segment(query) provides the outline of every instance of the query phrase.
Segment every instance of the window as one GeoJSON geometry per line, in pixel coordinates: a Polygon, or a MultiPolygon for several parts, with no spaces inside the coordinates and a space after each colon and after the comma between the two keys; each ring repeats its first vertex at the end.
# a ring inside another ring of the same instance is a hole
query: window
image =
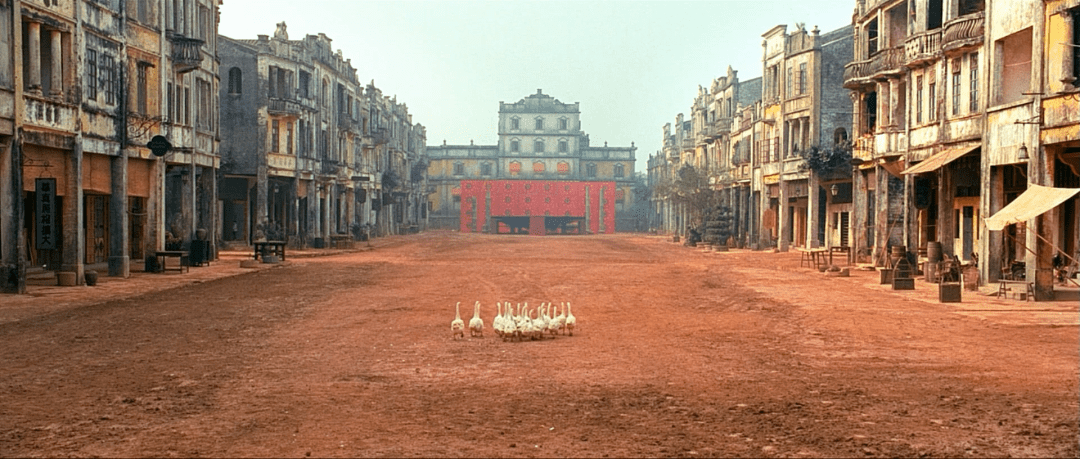
{"type": "Polygon", "coordinates": [[[98,91],[98,78],[97,55],[96,50],[91,49],[87,49],[86,54],[86,93],[87,99],[96,100],[98,91]]]}
{"type": "Polygon", "coordinates": [[[864,100],[864,110],[866,122],[866,129],[865,133],[873,133],[876,131],[877,111],[877,96],[876,92],[870,92],[865,95],[864,100]]]}
{"type": "Polygon", "coordinates": [[[510,141],[510,151],[515,153],[520,151],[520,141],[515,139],[510,141]]]}
{"type": "Polygon", "coordinates": [[[976,113],[979,107],[978,100],[978,52],[974,52],[969,55],[969,113],[976,113]]]}
{"type": "Polygon", "coordinates": [[[1071,17],[1072,29],[1071,46],[1062,47],[1067,49],[1066,56],[1071,56],[1071,65],[1065,68],[1071,68],[1072,74],[1065,77],[1073,77],[1072,86],[1078,86],[1076,79],[1080,79],[1080,8],[1075,8],[1070,11],[1071,17]]]}
{"type": "Polygon", "coordinates": [[[536,118],[535,121],[535,129],[538,130],[543,130],[544,128],[544,122],[542,118],[536,118]]]}
{"type": "Polygon", "coordinates": [[[928,94],[929,106],[928,117],[930,121],[936,120],[937,110],[936,87],[936,82],[931,81],[928,86],[928,94]]]}
{"type": "Polygon", "coordinates": [[[481,173],[481,175],[485,176],[489,176],[492,175],[492,167],[491,163],[482,163],[480,167],[481,173]]]}
{"type": "Polygon", "coordinates": [[[1030,88],[1032,68],[1032,29],[1028,28],[997,41],[994,46],[998,57],[995,74],[1000,76],[999,84],[991,84],[997,91],[995,99],[997,103],[1002,104],[1020,100],[1025,97],[1024,92],[1031,92],[1030,88]]]}
{"type": "Polygon", "coordinates": [[[840,145],[848,141],[848,135],[846,129],[842,127],[838,127],[834,132],[834,137],[833,141],[834,145],[840,145]]]}
{"type": "Polygon", "coordinates": [[[915,99],[916,109],[916,123],[921,125],[923,118],[923,79],[924,77],[920,75],[916,77],[916,95],[915,99]]]}
{"type": "Polygon", "coordinates": [[[614,166],[614,177],[617,178],[623,178],[625,174],[624,167],[624,165],[620,163],[616,163],[614,166]]]}
{"type": "Polygon", "coordinates": [[[150,64],[145,62],[138,62],[137,65],[136,90],[136,111],[141,114],[148,114],[148,83],[147,74],[150,64]]]}
{"type": "Polygon", "coordinates": [[[567,140],[563,139],[560,139],[558,143],[558,150],[560,153],[564,153],[568,152],[568,144],[567,140]]]}
{"type": "Polygon", "coordinates": [[[785,96],[790,97],[795,94],[792,92],[793,74],[793,68],[788,66],[787,70],[785,82],[785,96]]]}
{"type": "Polygon", "coordinates": [[[876,18],[867,23],[867,51],[869,57],[877,53],[878,49],[878,22],[876,18]]]}
{"type": "Polygon", "coordinates": [[[961,77],[960,60],[955,58],[952,62],[952,115],[959,115],[961,83],[961,77]]]}
{"type": "Polygon", "coordinates": [[[291,155],[294,153],[293,148],[293,139],[294,127],[292,122],[286,122],[286,146],[287,154],[291,155]]]}
{"type": "Polygon", "coordinates": [[[175,109],[174,88],[172,83],[168,81],[167,85],[166,100],[166,114],[167,120],[171,122],[175,122],[175,109]]]}
{"type": "Polygon", "coordinates": [[[279,151],[279,143],[280,139],[279,134],[279,120],[272,120],[271,135],[271,152],[275,152],[275,153],[279,151]]]}
{"type": "Polygon", "coordinates": [[[299,71],[299,87],[298,89],[300,97],[307,99],[310,98],[310,74],[305,71],[299,71]]]}
{"type": "Polygon", "coordinates": [[[807,90],[807,65],[805,62],[799,64],[798,87],[798,94],[806,94],[807,90]]]}
{"type": "Polygon", "coordinates": [[[536,139],[534,142],[534,152],[540,153],[544,152],[544,143],[542,139],[536,139]]]}
{"type": "Polygon", "coordinates": [[[100,56],[101,65],[99,71],[100,81],[100,85],[105,95],[105,103],[111,105],[116,104],[118,99],[118,88],[119,90],[118,74],[114,57],[104,54],[100,56]]]}
{"type": "Polygon", "coordinates": [[[241,94],[242,90],[242,71],[238,67],[234,67],[229,70],[228,89],[228,94],[241,94]]]}
{"type": "Polygon", "coordinates": [[[942,26],[943,18],[943,0],[930,0],[927,6],[927,30],[932,30],[940,28],[942,26]]]}
{"type": "Polygon", "coordinates": [[[459,176],[464,175],[464,164],[459,162],[453,164],[453,175],[459,176]]]}
{"type": "Polygon", "coordinates": [[[588,163],[586,166],[586,176],[590,178],[595,178],[597,175],[597,167],[595,163],[588,163]]]}
{"type": "Polygon", "coordinates": [[[511,128],[512,130],[516,130],[520,129],[520,119],[518,118],[511,118],[511,128]]]}
{"type": "Polygon", "coordinates": [[[566,118],[563,118],[559,119],[559,129],[562,130],[567,130],[568,128],[568,121],[566,118]]]}

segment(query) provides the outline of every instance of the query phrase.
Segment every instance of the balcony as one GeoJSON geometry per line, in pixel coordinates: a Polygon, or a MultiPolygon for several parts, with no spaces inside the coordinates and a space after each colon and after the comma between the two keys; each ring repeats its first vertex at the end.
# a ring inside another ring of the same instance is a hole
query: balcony
{"type": "Polygon", "coordinates": [[[338,125],[341,130],[353,130],[357,128],[357,124],[351,117],[348,113],[338,113],[338,125]]]}
{"type": "Polygon", "coordinates": [[[271,115],[299,115],[301,112],[301,107],[298,101],[289,99],[271,98],[269,99],[268,110],[271,115]]]}
{"type": "Polygon", "coordinates": [[[172,45],[172,52],[171,56],[175,71],[181,74],[190,72],[196,69],[201,65],[202,57],[201,48],[205,42],[199,39],[185,37],[181,35],[173,34],[168,37],[172,45]]]}
{"type": "Polygon", "coordinates": [[[695,147],[695,142],[693,138],[688,137],[681,140],[681,148],[685,150],[693,150],[695,147]]]}
{"type": "Polygon", "coordinates": [[[385,128],[373,128],[363,136],[372,139],[373,145],[380,145],[387,144],[390,140],[389,131],[385,128]]]}
{"type": "Polygon", "coordinates": [[[855,139],[852,152],[852,157],[860,159],[864,161],[868,161],[874,158],[874,136],[864,136],[855,139]]]}
{"type": "Polygon", "coordinates": [[[843,78],[844,82],[843,86],[848,89],[855,89],[862,85],[867,83],[870,75],[870,70],[871,60],[865,60],[852,62],[846,65],[843,78]]]}
{"type": "Polygon", "coordinates": [[[968,15],[957,18],[946,23],[943,28],[943,33],[942,44],[943,50],[948,51],[965,47],[979,45],[984,41],[984,12],[977,13],[968,15]]]}
{"type": "Polygon", "coordinates": [[[905,50],[903,46],[898,46],[891,48],[883,49],[873,56],[872,55],[869,71],[872,76],[876,78],[890,76],[896,76],[902,74],[904,54],[905,50]]]}
{"type": "Polygon", "coordinates": [[[909,67],[922,65],[938,59],[941,54],[941,30],[934,30],[915,35],[908,38],[905,43],[905,65],[909,67]]]}
{"type": "Polygon", "coordinates": [[[26,124],[58,130],[71,132],[75,131],[78,119],[77,106],[65,104],[57,100],[28,94],[24,94],[25,111],[22,118],[26,124]]]}

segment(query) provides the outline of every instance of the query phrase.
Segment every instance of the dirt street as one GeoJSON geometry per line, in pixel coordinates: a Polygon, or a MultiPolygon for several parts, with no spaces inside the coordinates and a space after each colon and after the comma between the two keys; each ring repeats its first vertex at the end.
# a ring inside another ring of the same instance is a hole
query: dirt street
{"type": "Polygon", "coordinates": [[[829,279],[798,265],[798,255],[742,251],[705,253],[646,236],[518,237],[437,232],[398,238],[374,251],[288,261],[286,265],[98,304],[52,308],[0,322],[0,456],[455,456],[462,457],[633,456],[918,457],[1078,456],[1078,332],[1076,326],[1020,325],[956,313],[957,306],[917,300],[876,287],[869,276],[829,279]],[[496,301],[540,303],[570,301],[579,325],[574,335],[536,341],[503,342],[491,330],[496,301]],[[467,323],[475,300],[483,302],[484,338],[452,339],[449,327],[458,300],[467,323]]]}

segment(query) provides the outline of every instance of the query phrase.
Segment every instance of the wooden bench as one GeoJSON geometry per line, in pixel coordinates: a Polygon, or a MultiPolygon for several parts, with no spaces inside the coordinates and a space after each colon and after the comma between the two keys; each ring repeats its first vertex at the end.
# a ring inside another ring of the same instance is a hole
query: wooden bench
{"type": "Polygon", "coordinates": [[[330,238],[332,248],[343,249],[347,249],[352,248],[352,236],[348,235],[331,235],[330,238]]]}
{"type": "Polygon", "coordinates": [[[254,250],[254,255],[252,259],[259,260],[260,256],[273,254],[278,256],[281,262],[285,260],[285,250],[286,242],[282,241],[267,241],[263,242],[253,242],[254,250]]]}
{"type": "Polygon", "coordinates": [[[182,273],[187,271],[190,264],[189,259],[189,253],[185,251],[179,251],[168,250],[164,251],[156,251],[154,254],[158,260],[160,272],[163,272],[169,269],[166,262],[168,258],[177,258],[179,262],[179,266],[175,268],[182,273]]]}
{"type": "Polygon", "coordinates": [[[996,295],[999,299],[1003,295],[1007,296],[1009,292],[1019,295],[1021,300],[1029,300],[1034,301],[1034,291],[1033,282],[1029,282],[1025,280],[1013,280],[1001,279],[999,282],[999,288],[996,295]]]}

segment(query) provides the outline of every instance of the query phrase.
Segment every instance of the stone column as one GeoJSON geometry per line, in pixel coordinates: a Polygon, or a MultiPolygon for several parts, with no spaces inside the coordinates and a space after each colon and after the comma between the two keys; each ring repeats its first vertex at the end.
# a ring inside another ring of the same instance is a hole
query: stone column
{"type": "Polygon", "coordinates": [[[85,242],[82,177],[83,155],[81,137],[77,136],[74,141],[73,151],[66,158],[65,191],[62,202],[62,215],[63,220],[62,231],[63,250],[61,256],[61,265],[58,277],[61,285],[82,285],[84,277],[84,268],[85,242]]]}
{"type": "Polygon", "coordinates": [[[129,221],[128,208],[128,159],[122,150],[119,156],[110,157],[111,173],[111,192],[109,204],[109,242],[108,275],[114,277],[130,277],[129,221]]]}
{"type": "MultiPolygon", "coordinates": [[[[1027,247],[1034,248],[1034,255],[1029,251],[1026,258],[1027,280],[1034,283],[1035,301],[1048,301],[1054,299],[1054,277],[1052,261],[1056,251],[1051,243],[1057,223],[1056,212],[1051,210],[1036,217],[1029,223],[1027,235],[1027,247]]],[[[1053,156],[1041,146],[1034,149],[1029,165],[1029,175],[1031,183],[1046,186],[1053,186],[1053,182],[1055,162],[1053,156]]]]}
{"type": "MultiPolygon", "coordinates": [[[[1066,42],[1061,45],[1062,50],[1061,71],[1061,80],[1066,89],[1073,88],[1078,76],[1074,74],[1073,62],[1075,54],[1077,51],[1075,47],[1066,42]]],[[[1074,36],[1074,28],[1076,25],[1070,10],[1065,10],[1060,13],[1063,19],[1064,31],[1063,35],[1067,40],[1074,36]]]]}
{"type": "Polygon", "coordinates": [[[50,89],[49,96],[59,97],[63,95],[63,83],[62,64],[63,58],[61,34],[59,30],[50,30],[51,51],[50,68],[50,89]]]}
{"type": "Polygon", "coordinates": [[[41,95],[41,53],[40,32],[41,24],[36,22],[27,22],[28,53],[28,62],[25,64],[28,66],[27,79],[27,87],[31,93],[41,95]]]}
{"type": "Polygon", "coordinates": [[[7,276],[0,279],[0,292],[20,294],[26,293],[25,276],[26,263],[25,256],[25,242],[22,237],[23,215],[21,153],[21,145],[10,137],[0,144],[0,182],[9,185],[4,189],[0,189],[0,233],[3,237],[0,241],[0,274],[7,276]]]}

